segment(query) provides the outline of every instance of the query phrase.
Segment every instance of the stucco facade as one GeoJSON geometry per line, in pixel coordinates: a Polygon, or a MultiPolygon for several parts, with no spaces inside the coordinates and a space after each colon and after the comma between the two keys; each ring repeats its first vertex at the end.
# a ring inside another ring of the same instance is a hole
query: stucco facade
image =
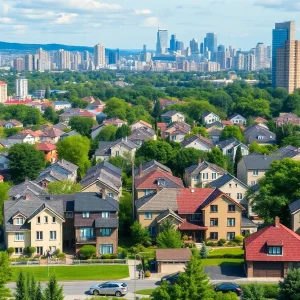
{"type": "Polygon", "coordinates": [[[119,201],[120,195],[122,195],[122,187],[120,188],[118,192],[117,192],[114,190],[103,184],[98,180],[97,181],[86,187],[81,190],[84,192],[95,192],[99,193],[102,189],[105,189],[106,190],[106,194],[113,198],[119,201]]]}

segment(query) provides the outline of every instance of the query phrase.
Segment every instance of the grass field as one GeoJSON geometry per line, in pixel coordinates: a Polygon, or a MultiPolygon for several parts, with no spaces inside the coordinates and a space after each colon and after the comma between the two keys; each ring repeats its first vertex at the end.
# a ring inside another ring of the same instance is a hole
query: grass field
{"type": "Polygon", "coordinates": [[[244,254],[244,250],[241,248],[229,248],[223,247],[225,248],[221,248],[215,249],[213,247],[209,253],[209,255],[218,255],[231,254],[240,255],[244,254]]]}
{"type": "Polygon", "coordinates": [[[155,289],[141,289],[143,290],[138,290],[137,289],[136,294],[141,295],[151,295],[154,290],[155,289]]]}
{"type": "Polygon", "coordinates": [[[202,260],[203,264],[203,266],[237,266],[243,264],[244,260],[242,259],[237,259],[223,258],[219,258],[215,259],[213,258],[211,259],[207,258],[209,259],[204,259],[202,260]]]}
{"type": "MultiPolygon", "coordinates": [[[[129,271],[127,265],[116,265],[94,266],[49,266],[49,272],[50,276],[55,273],[57,280],[61,281],[84,280],[113,280],[125,278],[129,277],[129,271]]],[[[48,267],[13,267],[13,275],[12,282],[16,281],[18,275],[21,270],[25,273],[34,274],[37,281],[46,281],[49,279],[48,274],[48,267]]]]}

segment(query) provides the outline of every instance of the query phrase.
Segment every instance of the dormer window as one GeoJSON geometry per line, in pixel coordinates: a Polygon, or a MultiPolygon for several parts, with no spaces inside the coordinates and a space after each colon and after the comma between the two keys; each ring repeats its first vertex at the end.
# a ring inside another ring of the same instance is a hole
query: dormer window
{"type": "Polygon", "coordinates": [[[263,140],[264,138],[264,136],[258,136],[257,139],[259,140],[263,140]]]}
{"type": "Polygon", "coordinates": [[[24,223],[24,218],[18,217],[20,218],[15,218],[14,223],[16,225],[23,225],[24,223]]]}
{"type": "Polygon", "coordinates": [[[165,179],[161,178],[158,178],[157,181],[157,185],[159,186],[163,186],[164,188],[165,184],[165,179]]]}
{"type": "Polygon", "coordinates": [[[282,255],[283,251],[282,250],[282,246],[268,246],[268,255],[282,255]]]}

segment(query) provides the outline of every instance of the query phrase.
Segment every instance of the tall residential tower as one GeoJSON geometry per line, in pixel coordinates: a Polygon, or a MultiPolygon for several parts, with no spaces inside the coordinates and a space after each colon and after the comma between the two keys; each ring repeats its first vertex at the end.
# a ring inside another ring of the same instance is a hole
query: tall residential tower
{"type": "Polygon", "coordinates": [[[157,36],[156,50],[156,54],[163,54],[167,53],[168,45],[168,30],[164,29],[158,29],[157,36]]]}

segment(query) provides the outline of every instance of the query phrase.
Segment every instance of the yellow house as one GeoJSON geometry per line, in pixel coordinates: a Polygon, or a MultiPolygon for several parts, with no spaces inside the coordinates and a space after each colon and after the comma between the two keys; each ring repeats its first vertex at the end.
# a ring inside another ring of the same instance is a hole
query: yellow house
{"type": "Polygon", "coordinates": [[[46,200],[42,200],[32,193],[19,197],[14,200],[5,201],[4,206],[4,227],[5,243],[7,248],[14,248],[14,256],[23,255],[24,247],[35,247],[36,251],[36,254],[44,255],[49,250],[53,252],[57,249],[63,251],[63,229],[64,215],[63,202],[59,200],[46,200]]]}

